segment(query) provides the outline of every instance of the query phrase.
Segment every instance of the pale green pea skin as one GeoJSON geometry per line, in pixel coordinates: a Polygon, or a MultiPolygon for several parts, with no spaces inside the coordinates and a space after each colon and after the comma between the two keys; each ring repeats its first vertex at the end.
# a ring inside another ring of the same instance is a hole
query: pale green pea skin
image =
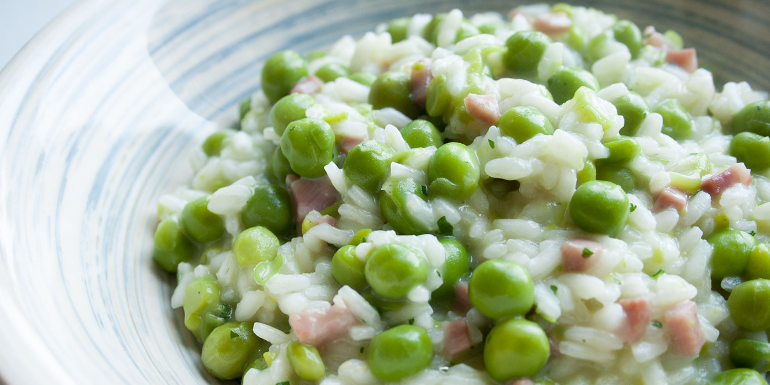
{"type": "Polygon", "coordinates": [[[424,257],[415,249],[407,245],[395,241],[376,248],[367,259],[364,271],[367,282],[377,294],[385,298],[396,299],[403,297],[413,288],[426,280],[428,271],[427,263],[424,257]]]}
{"type": "Polygon", "coordinates": [[[434,153],[429,162],[428,169],[429,186],[431,193],[451,199],[462,200],[469,198],[477,188],[480,177],[480,166],[475,153],[462,143],[452,142],[442,146],[434,153]]]}
{"type": "Polygon", "coordinates": [[[330,125],[321,119],[304,118],[293,122],[288,125],[281,138],[280,145],[282,152],[288,160],[292,170],[302,177],[313,178],[325,175],[324,167],[336,159],[335,135],[330,125]]]}
{"type": "Polygon", "coordinates": [[[335,80],[340,77],[347,77],[349,74],[349,69],[345,66],[339,63],[331,62],[321,67],[316,71],[315,75],[324,82],[330,82],[335,80]]]}
{"type": "Polygon", "coordinates": [[[381,109],[391,107],[401,112],[412,119],[416,118],[423,110],[411,100],[411,79],[410,74],[403,72],[386,72],[378,77],[371,86],[368,102],[372,105],[374,109],[381,109]]]}
{"type": "Polygon", "coordinates": [[[282,135],[286,128],[291,122],[305,118],[307,109],[317,104],[315,98],[311,95],[299,93],[294,93],[284,97],[274,104],[270,111],[270,121],[277,135],[282,135]]]}
{"type": "Polygon", "coordinates": [[[252,101],[251,97],[248,97],[248,98],[242,101],[239,107],[239,121],[243,120],[243,119],[247,113],[251,110],[251,105],[252,101]]]}
{"type": "Polygon", "coordinates": [[[487,371],[492,378],[500,382],[505,382],[516,378],[533,376],[544,366],[550,355],[550,347],[548,338],[542,328],[536,323],[523,319],[509,319],[496,325],[487,336],[483,356],[487,371]]]}
{"type": "Polygon", "coordinates": [[[275,234],[284,234],[290,230],[293,224],[292,206],[290,196],[286,190],[274,184],[260,184],[255,187],[253,193],[246,203],[241,213],[241,220],[245,228],[249,228],[257,226],[263,226],[275,234]]]}
{"type": "Polygon", "coordinates": [[[616,99],[612,102],[615,106],[619,115],[623,116],[624,120],[624,125],[620,131],[620,135],[631,136],[636,135],[642,123],[650,110],[643,98],[638,94],[630,91],[629,93],[616,99]]]}
{"type": "Polygon", "coordinates": [[[707,240],[713,247],[711,262],[712,271],[711,274],[712,279],[719,280],[729,276],[741,276],[745,271],[750,259],[751,254],[757,244],[756,239],[748,233],[741,231],[728,229],[710,235],[707,240]]]}
{"type": "Polygon", "coordinates": [[[756,279],[744,282],[735,287],[728,297],[727,306],[730,311],[731,318],[737,325],[749,330],[758,331],[770,329],[770,280],[764,279],[756,279]]]}
{"type": "Polygon", "coordinates": [[[548,36],[540,32],[528,31],[520,31],[509,37],[506,42],[507,51],[504,55],[504,62],[509,69],[516,72],[526,72],[535,70],[543,55],[551,40],[548,36]]]}
{"type": "Polygon", "coordinates": [[[739,162],[743,162],[748,169],[759,171],[766,169],[770,166],[770,137],[758,135],[751,132],[741,132],[732,138],[729,149],[730,154],[736,157],[739,162]]]}
{"type": "Polygon", "coordinates": [[[596,164],[595,179],[598,180],[610,182],[619,186],[627,193],[637,189],[639,181],[636,175],[629,169],[621,164],[622,165],[600,162],[597,160],[596,164]]]}
{"type": "Polygon", "coordinates": [[[195,334],[200,342],[205,341],[212,331],[217,327],[229,321],[232,317],[232,307],[229,305],[224,303],[220,303],[212,309],[204,312],[202,318],[200,327],[197,331],[193,331],[193,334],[195,334]]]}
{"type": "Polygon", "coordinates": [[[387,145],[375,140],[368,140],[356,146],[350,150],[345,160],[343,167],[343,171],[346,177],[355,184],[367,191],[371,193],[377,193],[380,189],[384,180],[390,172],[390,168],[395,152],[387,145]]]}
{"type": "Polygon", "coordinates": [[[433,347],[426,331],[420,327],[408,325],[400,325],[379,334],[371,342],[367,355],[367,365],[374,375],[380,380],[394,382],[419,372],[429,366],[433,356],[433,347]]]}
{"type": "Polygon", "coordinates": [[[533,282],[527,270],[517,263],[510,261],[497,259],[484,262],[477,267],[472,273],[468,286],[470,302],[485,316],[495,319],[524,315],[531,309],[534,303],[534,287],[533,282]]]}
{"type": "Polygon", "coordinates": [[[570,200],[569,211],[572,221],[583,231],[614,236],[624,227],[629,211],[629,204],[627,195],[620,186],[614,183],[605,181],[589,181],[579,186],[570,200]]]}
{"type": "Polygon", "coordinates": [[[377,75],[369,72],[359,72],[351,74],[348,78],[356,82],[367,86],[371,86],[377,79],[377,75]]]}
{"type": "Polygon", "coordinates": [[[735,114],[731,122],[731,133],[736,134],[743,132],[750,132],[764,136],[770,136],[770,100],[764,100],[748,104],[735,114]]]}
{"type": "Polygon", "coordinates": [[[411,18],[407,17],[400,18],[394,19],[389,22],[386,30],[391,36],[392,43],[394,44],[404,40],[407,38],[407,33],[411,18]]]}
{"type": "Polygon", "coordinates": [[[444,237],[439,239],[445,251],[445,260],[441,276],[443,282],[441,286],[432,293],[433,298],[443,298],[448,297],[454,294],[455,284],[464,276],[469,273],[470,267],[470,257],[465,247],[456,239],[452,237],[444,237]]]}
{"type": "Polygon", "coordinates": [[[252,323],[239,323],[234,322],[224,324],[214,329],[203,344],[201,356],[201,360],[208,371],[217,378],[229,380],[237,378],[241,376],[245,367],[261,344],[261,340],[252,332],[252,323]]]}
{"type": "Polygon", "coordinates": [[[355,254],[355,246],[351,245],[345,245],[336,251],[332,259],[331,272],[334,279],[341,285],[346,285],[356,290],[362,290],[367,284],[366,278],[364,274],[365,262],[359,259],[355,254]]]}
{"type": "Polygon", "coordinates": [[[401,135],[410,147],[411,148],[423,148],[433,146],[437,148],[441,146],[443,142],[440,133],[433,123],[422,119],[416,119],[409,123],[400,130],[401,135]]]}
{"type": "Polygon", "coordinates": [[[562,104],[573,98],[577,90],[582,87],[586,87],[597,92],[599,88],[598,80],[589,72],[577,67],[564,66],[555,72],[548,80],[546,85],[554,100],[557,104],[562,104]]]}
{"type": "Polygon", "coordinates": [[[584,168],[577,172],[577,178],[578,186],[590,181],[597,180],[597,170],[595,166],[594,162],[590,161],[591,160],[586,159],[584,163],[584,168]]]}
{"type": "Polygon", "coordinates": [[[752,251],[750,255],[748,265],[746,270],[750,279],[755,279],[759,278],[770,279],[770,246],[767,244],[758,244],[752,251]]]}
{"type": "Polygon", "coordinates": [[[301,55],[293,51],[282,51],[273,55],[266,61],[261,74],[261,83],[262,89],[271,104],[273,104],[283,97],[289,94],[292,88],[304,77],[308,75],[307,65],[301,55]]]}
{"type": "Polygon", "coordinates": [[[426,101],[426,111],[430,117],[438,117],[447,113],[451,110],[452,102],[452,97],[448,90],[446,75],[442,74],[431,81],[428,87],[426,101]]]}
{"type": "Polygon", "coordinates": [[[353,237],[351,239],[349,243],[349,245],[357,246],[362,243],[365,242],[365,238],[370,234],[371,234],[372,230],[367,228],[368,229],[362,229],[355,233],[353,237]]]}
{"type": "Polygon", "coordinates": [[[222,237],[225,232],[224,222],[222,217],[209,211],[207,207],[210,197],[204,196],[187,203],[184,208],[181,215],[181,224],[186,234],[195,241],[202,244],[216,240],[222,237]]]}
{"type": "Polygon", "coordinates": [[[184,321],[186,327],[198,337],[206,310],[211,309],[220,303],[220,288],[215,276],[202,276],[196,278],[186,286],[183,307],[185,316],[184,321]]]}
{"type": "Polygon", "coordinates": [[[732,369],[720,373],[713,378],[708,383],[708,385],[767,385],[766,381],[760,373],[750,369],[732,369]]]}
{"type": "Polygon", "coordinates": [[[215,156],[219,156],[221,152],[222,148],[226,146],[228,140],[232,134],[232,131],[228,130],[218,131],[213,133],[206,138],[201,147],[205,154],[210,157],[215,156]]]}
{"type": "Polygon", "coordinates": [[[268,166],[270,174],[277,182],[284,183],[288,175],[294,173],[289,162],[283,154],[282,150],[278,147],[277,147],[270,159],[268,166]]]}
{"type": "Polygon", "coordinates": [[[264,370],[268,368],[267,364],[264,357],[260,354],[259,356],[255,358],[245,367],[243,372],[243,376],[245,376],[247,372],[251,369],[264,370]]]}
{"type": "Polygon", "coordinates": [[[197,252],[197,247],[184,233],[177,217],[169,217],[160,222],[156,230],[154,237],[154,245],[153,258],[162,268],[168,272],[176,272],[178,264],[189,260],[193,258],[197,252]]]}
{"type": "Polygon", "coordinates": [[[408,235],[416,235],[428,233],[429,230],[420,218],[414,217],[406,205],[407,197],[412,194],[424,200],[428,198],[422,192],[421,187],[412,179],[405,179],[394,182],[390,189],[381,191],[379,197],[379,205],[382,213],[386,220],[398,233],[408,235]]]}
{"type": "Polygon", "coordinates": [[[643,39],[642,34],[638,27],[634,23],[627,20],[620,20],[611,27],[615,40],[627,46],[633,58],[639,55],[639,53],[643,44],[643,39]]]}
{"type": "Polygon", "coordinates": [[[240,266],[252,266],[264,261],[269,261],[274,259],[277,255],[277,250],[280,245],[280,241],[271,231],[264,227],[260,226],[256,226],[245,230],[238,235],[234,242],[232,251],[236,261],[240,266]]]}
{"type": "Polygon", "coordinates": [[[770,370],[770,343],[766,342],[747,339],[737,339],[730,344],[729,355],[730,360],[736,367],[752,369],[762,373],[766,372],[770,370]]]}
{"type": "Polygon", "coordinates": [[[497,124],[502,134],[514,138],[518,144],[522,143],[538,134],[552,135],[554,131],[554,127],[547,117],[534,107],[528,106],[517,106],[507,110],[499,119],[497,124]]]}
{"type": "Polygon", "coordinates": [[[290,364],[297,376],[305,380],[312,381],[320,381],[325,375],[325,366],[318,351],[314,346],[301,343],[297,341],[293,341],[288,344],[287,351],[287,355],[290,364]]]}
{"type": "Polygon", "coordinates": [[[677,99],[665,99],[654,111],[663,117],[663,127],[661,132],[677,140],[681,140],[689,138],[691,136],[693,128],[692,122],[688,113],[677,99]]]}
{"type": "Polygon", "coordinates": [[[641,147],[635,139],[628,137],[621,137],[617,139],[603,144],[609,151],[609,156],[606,158],[597,160],[597,163],[610,164],[622,164],[633,160],[641,151],[641,147]]]}

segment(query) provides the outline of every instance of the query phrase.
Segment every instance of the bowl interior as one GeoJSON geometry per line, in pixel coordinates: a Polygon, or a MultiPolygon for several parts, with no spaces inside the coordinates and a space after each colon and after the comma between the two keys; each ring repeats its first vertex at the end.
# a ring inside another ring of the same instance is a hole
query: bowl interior
{"type": "MultiPolygon", "coordinates": [[[[288,47],[305,53],[327,46],[346,33],[357,37],[388,19],[420,12],[437,13],[460,7],[467,15],[488,10],[506,12],[519,3],[507,1],[381,1],[175,0],[162,4],[149,0],[110,2],[83,0],[46,27],[0,74],[0,312],[0,340],[6,348],[0,351],[0,377],[11,384],[34,383],[80,384],[91,383],[125,384],[152,383],[203,384],[216,381],[200,368],[197,345],[168,303],[175,279],[154,265],[151,257],[157,197],[187,182],[191,176],[186,154],[220,124],[234,123],[237,103],[258,88],[262,60],[274,52],[288,47]]],[[[635,21],[639,25],[678,30],[688,46],[697,47],[701,65],[712,71],[719,88],[726,81],[747,81],[756,89],[770,90],[770,4],[747,0],[733,6],[728,0],[692,1],[593,1],[583,3],[635,21]]]]}

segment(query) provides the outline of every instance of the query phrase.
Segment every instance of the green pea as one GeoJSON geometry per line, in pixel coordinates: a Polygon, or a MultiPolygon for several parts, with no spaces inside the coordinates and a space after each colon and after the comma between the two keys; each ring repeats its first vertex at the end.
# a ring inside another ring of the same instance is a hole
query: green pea
{"type": "Polygon", "coordinates": [[[588,44],[585,54],[586,59],[592,62],[597,61],[609,54],[608,45],[611,41],[612,34],[614,33],[609,29],[598,34],[591,39],[588,44]]]}
{"type": "Polygon", "coordinates": [[[646,117],[649,111],[649,109],[644,99],[638,94],[630,91],[628,94],[618,98],[613,101],[619,115],[623,116],[624,120],[624,124],[620,131],[620,135],[632,136],[636,135],[642,123],[646,117]]]}
{"type": "Polygon", "coordinates": [[[456,43],[470,37],[480,34],[480,32],[478,28],[472,24],[466,19],[464,19],[458,28],[455,38],[455,43],[456,43]]]}
{"type": "Polygon", "coordinates": [[[750,255],[748,265],[746,270],[750,279],[763,278],[770,279],[770,246],[767,244],[760,244],[754,248],[750,255]]]}
{"type": "Polygon", "coordinates": [[[367,355],[367,364],[374,375],[381,380],[394,382],[419,372],[429,366],[433,356],[433,349],[431,341],[426,331],[420,327],[408,325],[400,325],[381,333],[372,339],[367,355]]]}
{"type": "Polygon", "coordinates": [[[340,77],[347,77],[349,74],[349,69],[345,66],[339,63],[331,62],[326,64],[321,67],[316,71],[315,75],[324,82],[330,82],[335,80],[340,77]]]}
{"type": "Polygon", "coordinates": [[[377,75],[369,72],[357,72],[347,77],[356,82],[367,86],[371,86],[377,79],[377,75]]]}
{"type": "Polygon", "coordinates": [[[347,285],[354,289],[359,290],[363,289],[367,283],[364,273],[365,263],[355,255],[355,246],[351,245],[346,245],[337,250],[332,259],[331,273],[335,280],[341,285],[347,285]]]}
{"type": "Polygon", "coordinates": [[[407,245],[395,241],[376,248],[367,259],[364,271],[366,280],[377,294],[386,298],[394,299],[403,297],[413,288],[426,280],[428,271],[427,263],[424,257],[415,249],[407,245]]]}
{"type": "Polygon", "coordinates": [[[431,20],[424,28],[422,34],[423,38],[432,44],[437,46],[437,36],[440,29],[439,26],[443,21],[447,15],[442,13],[434,16],[431,20]]]}
{"type": "Polygon", "coordinates": [[[503,27],[502,23],[498,23],[492,22],[491,23],[487,23],[482,25],[478,27],[479,32],[484,34],[488,34],[495,35],[498,30],[499,29],[503,27]]]}
{"type": "Polygon", "coordinates": [[[608,142],[604,143],[604,146],[608,148],[609,152],[609,157],[596,161],[607,164],[620,164],[628,162],[634,159],[641,152],[641,148],[639,144],[635,139],[628,137],[621,137],[621,138],[608,142]]]}
{"type": "Polygon", "coordinates": [[[523,72],[532,71],[536,69],[546,49],[552,40],[546,35],[540,32],[528,31],[520,31],[509,37],[506,42],[507,51],[504,55],[504,61],[507,67],[512,70],[518,72],[523,72]]]}
{"type": "Polygon", "coordinates": [[[372,105],[374,109],[381,109],[391,107],[401,112],[412,119],[416,118],[420,114],[422,110],[418,105],[413,102],[410,95],[411,91],[411,79],[410,75],[404,72],[386,72],[378,77],[371,86],[368,102],[372,105]]]}
{"type": "Polygon", "coordinates": [[[441,135],[437,128],[429,121],[421,119],[417,119],[412,121],[402,128],[400,132],[404,139],[411,148],[423,148],[433,146],[437,148],[441,146],[443,142],[441,135]]]}
{"type": "Polygon", "coordinates": [[[355,184],[367,191],[371,193],[375,193],[379,191],[383,181],[388,175],[390,171],[390,166],[393,160],[394,152],[390,147],[376,140],[368,140],[356,146],[349,152],[347,157],[343,166],[343,170],[347,178],[355,184]]]}
{"type": "Polygon", "coordinates": [[[611,27],[615,40],[627,46],[632,56],[637,57],[643,45],[642,33],[634,23],[627,20],[620,20],[611,27]]]}
{"type": "Polygon", "coordinates": [[[349,243],[351,245],[356,246],[367,241],[365,240],[372,231],[371,229],[362,229],[355,233],[353,237],[351,239],[349,243]]]}
{"type": "Polygon", "coordinates": [[[379,201],[379,205],[382,213],[387,222],[400,234],[424,234],[429,232],[428,228],[424,223],[421,218],[415,217],[407,205],[407,198],[411,195],[415,195],[419,198],[424,200],[427,198],[422,192],[422,188],[412,179],[404,179],[393,182],[389,189],[386,189],[380,192],[379,201]]]}
{"type": "Polygon", "coordinates": [[[371,287],[366,287],[361,293],[362,297],[380,312],[393,312],[401,310],[407,302],[405,298],[394,299],[386,298],[376,294],[371,287]]]}
{"type": "Polygon", "coordinates": [[[277,147],[273,153],[269,162],[268,167],[269,175],[273,177],[277,182],[284,183],[287,176],[293,173],[293,171],[289,162],[283,154],[280,148],[281,147],[277,147]]]}
{"type": "Polygon", "coordinates": [[[597,170],[593,162],[587,159],[586,159],[584,163],[584,168],[577,172],[577,182],[579,186],[587,182],[592,181],[597,179],[597,170]]]}
{"type": "Polygon", "coordinates": [[[243,374],[244,377],[250,369],[256,369],[260,371],[265,370],[268,368],[266,361],[264,357],[260,355],[253,359],[245,368],[243,374]]]}
{"type": "Polygon", "coordinates": [[[261,344],[261,340],[252,332],[252,323],[237,323],[233,322],[222,325],[213,330],[203,344],[201,358],[204,365],[211,374],[220,379],[234,379],[241,376],[244,368],[261,344]]]}
{"type": "Polygon", "coordinates": [[[596,168],[595,179],[598,180],[610,182],[619,186],[627,193],[637,189],[638,183],[638,177],[630,170],[628,168],[621,165],[603,163],[597,161],[596,168]]]}
{"type": "Polygon", "coordinates": [[[243,100],[239,106],[239,122],[241,119],[242,121],[245,116],[251,109],[252,98],[250,97],[249,97],[244,100],[243,100]]]}
{"type": "Polygon", "coordinates": [[[182,211],[181,218],[182,227],[187,235],[198,243],[207,243],[218,239],[223,236],[225,232],[224,221],[220,216],[209,211],[207,207],[210,198],[204,196],[187,203],[182,211]]]}
{"type": "Polygon", "coordinates": [[[153,256],[155,261],[164,269],[169,272],[176,272],[178,264],[189,260],[193,258],[197,250],[195,244],[185,235],[177,218],[175,217],[169,217],[160,222],[154,236],[154,247],[153,256]]]}
{"type": "Polygon", "coordinates": [[[305,118],[307,109],[317,104],[315,99],[311,95],[299,93],[295,93],[285,96],[275,103],[270,112],[270,120],[274,130],[278,136],[282,135],[286,128],[291,122],[305,118]]]}
{"type": "Polygon", "coordinates": [[[708,383],[708,385],[767,385],[766,381],[760,373],[750,369],[730,369],[719,374],[712,378],[708,383]]]}
{"type": "Polygon", "coordinates": [[[410,17],[401,17],[403,18],[392,19],[388,24],[386,31],[391,35],[391,39],[393,44],[397,43],[406,39],[409,25],[410,25],[411,19],[410,17]]]}
{"type": "Polygon", "coordinates": [[[325,121],[318,119],[305,118],[290,123],[281,138],[280,145],[282,152],[288,160],[292,170],[301,176],[308,178],[313,178],[325,175],[324,167],[336,159],[335,140],[335,135],[330,125],[325,121]]]}
{"type": "Polygon", "coordinates": [[[720,280],[729,276],[739,276],[743,274],[749,262],[750,256],[757,243],[754,237],[742,231],[728,229],[710,235],[707,240],[713,247],[711,262],[712,271],[711,275],[713,279],[720,280]]]}
{"type": "Polygon", "coordinates": [[[452,104],[452,96],[448,89],[446,75],[442,74],[431,81],[428,87],[426,99],[426,111],[430,117],[436,117],[444,115],[450,111],[452,104]]]}
{"type": "Polygon", "coordinates": [[[571,199],[569,209],[571,219],[583,231],[614,236],[624,227],[629,211],[629,204],[627,195],[620,186],[614,183],[605,181],[589,181],[579,186],[571,199]]]}
{"type": "Polygon", "coordinates": [[[736,157],[739,161],[744,163],[750,169],[759,171],[770,167],[770,137],[758,135],[751,132],[741,132],[733,137],[731,141],[729,150],[730,154],[736,157]]]}
{"type": "Polygon", "coordinates": [[[506,111],[499,119],[497,124],[503,135],[509,136],[515,139],[517,143],[522,143],[538,134],[552,135],[554,131],[554,127],[547,117],[534,107],[526,106],[516,106],[506,111]]]}
{"type": "Polygon", "coordinates": [[[770,343],[766,342],[747,339],[739,339],[734,341],[730,344],[729,357],[732,362],[736,367],[752,369],[762,373],[766,372],[770,370],[770,343]]]}
{"type": "Polygon", "coordinates": [[[288,344],[287,351],[287,356],[290,364],[297,376],[305,380],[312,381],[320,381],[325,375],[325,366],[316,347],[298,342],[299,341],[293,341],[288,344]]]}
{"type": "Polygon", "coordinates": [[[233,246],[233,254],[237,262],[243,266],[252,266],[264,261],[269,261],[274,259],[277,254],[277,250],[280,245],[280,241],[271,231],[264,227],[260,226],[256,226],[245,230],[238,235],[235,240],[233,246]]]}
{"type": "Polygon", "coordinates": [[[245,228],[249,228],[257,226],[263,226],[275,234],[283,234],[290,230],[293,223],[292,206],[289,194],[286,190],[276,185],[270,184],[260,184],[255,187],[253,193],[246,203],[241,213],[241,220],[245,228]]]}
{"type": "Polygon", "coordinates": [[[293,51],[282,51],[273,55],[266,61],[261,74],[261,83],[263,91],[271,104],[275,103],[284,96],[288,95],[293,87],[304,77],[308,75],[307,65],[302,57],[297,53],[293,51]]]}
{"type": "Polygon", "coordinates": [[[750,132],[764,136],[770,136],[770,100],[764,100],[748,104],[737,113],[733,117],[731,124],[731,130],[734,135],[742,132],[750,132]]]}
{"type": "Polygon", "coordinates": [[[689,138],[692,133],[693,125],[689,115],[679,101],[675,99],[666,99],[654,110],[663,117],[663,127],[661,132],[677,140],[681,140],[689,138]]]}
{"type": "Polygon", "coordinates": [[[202,276],[196,278],[186,286],[183,307],[185,315],[184,321],[185,326],[197,336],[199,336],[199,332],[206,310],[211,309],[220,303],[220,288],[215,276],[202,276]]]}
{"type": "Polygon", "coordinates": [[[484,363],[490,376],[497,381],[505,382],[515,378],[533,376],[544,366],[550,355],[550,347],[548,338],[542,328],[536,323],[523,319],[510,319],[496,325],[487,336],[483,354],[484,363]]]}
{"type": "MultiPolygon", "coordinates": [[[[214,309],[206,311],[203,314],[200,327],[197,331],[197,335],[199,342],[204,342],[214,329],[229,321],[232,317],[232,308],[230,305],[223,303],[219,303],[214,309]]],[[[193,331],[194,335],[196,331],[193,331]]]]}
{"type": "Polygon", "coordinates": [[[226,147],[227,141],[232,134],[232,132],[228,130],[223,131],[218,131],[213,133],[206,138],[201,147],[205,154],[210,157],[215,156],[219,156],[221,152],[222,148],[226,147]]]}
{"type": "Polygon", "coordinates": [[[455,286],[459,280],[469,272],[470,268],[470,257],[464,246],[454,238],[450,237],[439,238],[439,240],[445,251],[445,260],[441,276],[443,282],[441,286],[433,292],[433,296],[437,298],[446,297],[453,295],[455,286]]]}
{"type": "Polygon", "coordinates": [[[554,100],[557,104],[562,104],[573,98],[577,90],[582,87],[586,87],[594,91],[599,90],[599,84],[594,75],[587,71],[577,67],[571,67],[565,66],[556,71],[548,80],[546,85],[554,100]]]}
{"type": "Polygon", "coordinates": [[[489,260],[479,265],[473,272],[468,285],[470,302],[485,316],[496,319],[524,315],[531,309],[534,303],[534,289],[533,282],[527,270],[515,262],[503,260],[489,260]]]}
{"type": "Polygon", "coordinates": [[[463,144],[456,142],[452,142],[439,147],[430,160],[428,166],[428,175],[431,192],[451,199],[462,200],[469,198],[476,190],[480,177],[480,168],[478,159],[473,151],[463,144]]]}
{"type": "Polygon", "coordinates": [[[749,330],[756,331],[770,329],[770,280],[764,279],[754,279],[740,284],[733,289],[728,298],[727,305],[733,320],[737,325],[749,330]]]}

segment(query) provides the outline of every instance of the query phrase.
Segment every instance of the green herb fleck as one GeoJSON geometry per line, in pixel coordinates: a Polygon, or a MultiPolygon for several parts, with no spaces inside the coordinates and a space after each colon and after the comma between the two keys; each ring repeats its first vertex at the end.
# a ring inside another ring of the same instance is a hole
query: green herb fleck
{"type": "Polygon", "coordinates": [[[630,205],[630,212],[634,212],[637,208],[637,205],[636,205],[632,203],[630,205]]]}
{"type": "Polygon", "coordinates": [[[238,334],[231,330],[230,333],[230,337],[231,339],[235,339],[238,338],[238,334]]]}
{"type": "Polygon", "coordinates": [[[584,258],[588,258],[594,254],[590,249],[586,248],[584,248],[582,252],[582,257],[584,258]]]}
{"type": "Polygon", "coordinates": [[[412,318],[408,321],[409,325],[413,325],[415,321],[415,318],[412,318]]]}
{"type": "Polygon", "coordinates": [[[363,243],[367,242],[367,237],[365,236],[361,238],[361,243],[363,243]]]}
{"type": "Polygon", "coordinates": [[[756,235],[756,231],[754,231],[753,230],[749,233],[751,236],[755,236],[756,235]]]}
{"type": "Polygon", "coordinates": [[[423,195],[428,196],[428,186],[424,185],[421,185],[421,191],[423,195]]]}
{"type": "Polygon", "coordinates": [[[662,328],[662,324],[661,322],[657,320],[654,320],[650,323],[656,328],[662,328]]]}
{"type": "Polygon", "coordinates": [[[558,290],[558,287],[554,285],[550,285],[550,287],[551,291],[555,294],[557,294],[558,290]]]}
{"type": "Polygon", "coordinates": [[[655,273],[651,275],[651,277],[656,279],[660,275],[665,273],[665,271],[664,269],[660,269],[655,273]]]}
{"type": "Polygon", "coordinates": [[[362,345],[359,350],[359,353],[362,354],[364,353],[364,348],[362,345]]]}
{"type": "Polygon", "coordinates": [[[285,381],[281,382],[275,384],[277,385],[290,385],[290,382],[288,381],[285,381]]]}
{"type": "Polygon", "coordinates": [[[441,276],[441,272],[437,270],[436,269],[436,273],[440,278],[441,276]]]}
{"type": "Polygon", "coordinates": [[[493,140],[489,139],[488,140],[489,146],[493,149],[495,149],[495,142],[493,140]]]}
{"type": "Polygon", "coordinates": [[[454,235],[453,234],[453,227],[448,221],[445,216],[442,216],[437,222],[439,233],[439,235],[448,236],[454,235]]]}

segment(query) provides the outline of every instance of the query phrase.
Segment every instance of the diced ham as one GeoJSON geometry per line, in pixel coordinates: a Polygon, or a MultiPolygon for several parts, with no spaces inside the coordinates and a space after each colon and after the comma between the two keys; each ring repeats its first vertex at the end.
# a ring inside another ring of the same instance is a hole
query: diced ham
{"type": "Polygon", "coordinates": [[[431,59],[425,59],[419,60],[416,70],[413,66],[411,73],[411,95],[412,101],[421,107],[425,108],[427,99],[427,93],[428,87],[432,79],[431,66],[431,59]]]}
{"type": "Polygon", "coordinates": [[[453,321],[443,322],[442,329],[444,332],[444,342],[445,344],[444,351],[447,356],[451,358],[469,349],[472,345],[470,334],[468,329],[468,325],[465,318],[461,318],[453,321]]]}
{"type": "Polygon", "coordinates": [[[319,346],[331,341],[344,337],[348,332],[351,327],[359,323],[358,318],[343,305],[336,304],[330,307],[321,309],[313,309],[291,314],[289,318],[290,324],[300,342],[316,346],[319,346]]]}
{"type": "Polygon", "coordinates": [[[292,88],[291,93],[314,94],[319,92],[323,86],[323,82],[319,78],[314,75],[309,75],[300,81],[292,88]]]}
{"type": "Polygon", "coordinates": [[[464,282],[459,282],[455,287],[455,292],[454,305],[455,309],[462,313],[465,313],[471,309],[472,305],[469,298],[468,288],[468,284],[464,282]]]}
{"type": "Polygon", "coordinates": [[[751,184],[752,180],[751,173],[745,166],[743,163],[737,163],[722,172],[711,177],[703,182],[700,189],[708,193],[713,197],[717,196],[730,187],[736,184],[740,183],[747,186],[751,184]]]}
{"type": "Polygon", "coordinates": [[[339,144],[339,150],[341,154],[347,155],[349,152],[351,150],[359,144],[363,142],[365,138],[351,137],[347,136],[343,137],[339,144]]]}
{"type": "Polygon", "coordinates": [[[650,299],[646,297],[639,297],[635,298],[624,299],[619,302],[625,313],[625,321],[619,333],[625,342],[635,343],[641,340],[645,333],[646,329],[649,324],[652,310],[652,303],[650,299]]]}
{"type": "Polygon", "coordinates": [[[509,13],[509,20],[512,21],[518,15],[522,15],[527,21],[530,25],[533,23],[533,19],[531,15],[523,11],[519,8],[513,8],[509,13]]]}
{"type": "Polygon", "coordinates": [[[649,26],[644,29],[643,34],[645,38],[645,44],[666,50],[671,49],[668,45],[667,40],[664,35],[656,31],[655,26],[649,26]]]}
{"type": "Polygon", "coordinates": [[[522,378],[514,380],[513,380],[508,383],[507,385],[534,385],[534,382],[531,380],[527,378],[522,378]]]}
{"type": "Polygon", "coordinates": [[[694,355],[699,353],[705,343],[705,336],[698,317],[696,303],[689,300],[680,303],[666,311],[664,315],[665,324],[671,338],[671,350],[674,354],[681,355],[694,355]]]}
{"type": "Polygon", "coordinates": [[[324,223],[328,224],[332,226],[335,226],[336,222],[335,218],[329,215],[323,215],[314,220],[312,224],[317,225],[324,223]]]}
{"type": "Polygon", "coordinates": [[[286,179],[286,183],[293,200],[295,211],[295,218],[297,223],[301,224],[304,219],[309,212],[315,210],[320,212],[332,205],[340,199],[339,194],[329,180],[327,176],[311,179],[289,175],[286,179]]]}
{"type": "Polygon", "coordinates": [[[673,186],[668,186],[662,190],[660,194],[656,197],[653,208],[654,212],[659,212],[669,208],[673,208],[681,212],[686,206],[688,197],[687,193],[673,186]]]}
{"type": "Polygon", "coordinates": [[[557,12],[555,13],[549,13],[543,14],[537,17],[532,24],[533,29],[537,31],[542,32],[550,36],[555,36],[569,31],[573,22],[565,12],[557,12]]]}
{"type": "Polygon", "coordinates": [[[673,50],[667,51],[666,56],[666,62],[668,63],[675,64],[679,66],[689,73],[693,73],[698,67],[698,63],[696,50],[693,48],[685,48],[687,49],[673,50]]]}
{"type": "Polygon", "coordinates": [[[471,93],[466,96],[464,100],[464,104],[467,112],[475,119],[490,125],[495,124],[500,116],[500,112],[497,99],[492,95],[480,95],[471,93]]]}
{"type": "Polygon", "coordinates": [[[562,262],[567,272],[583,272],[589,269],[599,260],[604,249],[604,246],[598,242],[586,239],[578,239],[567,240],[562,245],[560,249],[562,258],[562,262]]]}

